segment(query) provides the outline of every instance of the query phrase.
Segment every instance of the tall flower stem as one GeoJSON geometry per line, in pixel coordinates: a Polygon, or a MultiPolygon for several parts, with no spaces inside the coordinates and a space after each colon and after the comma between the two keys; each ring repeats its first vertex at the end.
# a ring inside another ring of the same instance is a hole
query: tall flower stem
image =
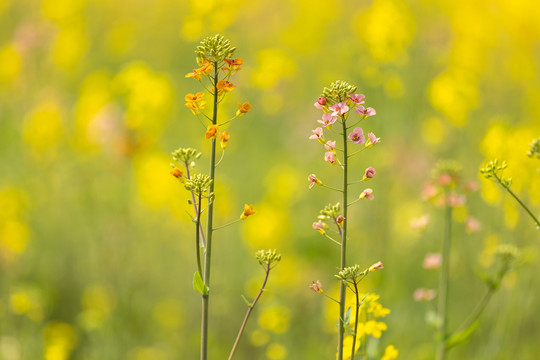
{"type": "MultiPolygon", "coordinates": [[[[205,252],[204,271],[203,279],[206,286],[210,289],[210,277],[212,246],[213,224],[213,200],[208,204],[207,221],[207,235],[205,252]]],[[[208,329],[209,294],[203,295],[202,296],[201,336],[201,360],[207,360],[208,329]]],[[[218,99],[218,91],[217,87],[218,79],[218,62],[214,60],[213,93],[213,109],[212,124],[217,125],[218,99]]],[[[210,177],[211,181],[208,191],[209,195],[214,193],[215,175],[216,147],[216,138],[211,139],[210,170],[210,177]]]]}
{"type": "Polygon", "coordinates": [[[232,360],[233,357],[242,335],[251,313],[256,305],[264,290],[269,276],[270,270],[269,266],[266,270],[266,274],[262,285],[260,289],[253,302],[249,306],[245,316],[234,344],[230,354],[227,360],[232,360]]]}
{"type": "MultiPolygon", "coordinates": [[[[199,230],[201,225],[200,220],[201,216],[201,212],[199,211],[197,212],[196,229],[196,249],[197,263],[199,275],[202,277],[202,269],[201,264],[200,247],[201,249],[200,240],[200,236],[201,232],[199,230]]],[[[203,193],[199,192],[198,197],[198,209],[201,209],[202,194],[203,193]]]]}
{"type": "MultiPolygon", "coordinates": [[[[341,117],[343,130],[343,184],[343,214],[344,220],[342,225],[341,240],[341,251],[340,270],[343,270],[346,266],[346,256],[347,234],[348,214],[347,216],[348,192],[348,157],[347,138],[346,117],[342,115],[341,117]]],[[[344,318],[345,312],[346,290],[346,283],[341,279],[340,286],[339,315],[338,344],[338,360],[343,360],[344,326],[345,328],[344,318]]]]}
{"type": "MultiPolygon", "coordinates": [[[[436,360],[445,360],[446,356],[447,321],[447,310],[449,279],[449,266],[451,242],[451,232],[452,208],[449,204],[445,204],[445,226],[443,242],[442,259],[439,286],[439,294],[438,313],[441,322],[440,324],[436,354],[436,360]]],[[[445,195],[446,199],[448,194],[446,191],[445,195]]]]}
{"type": "MultiPolygon", "coordinates": [[[[194,207],[195,215],[196,213],[199,219],[200,217],[199,210],[201,207],[201,203],[199,200],[198,207],[195,199],[195,195],[193,189],[189,192],[191,193],[192,201],[194,207]]],[[[206,243],[204,233],[202,226],[202,225],[199,220],[199,224],[197,228],[200,233],[200,235],[203,247],[205,247],[206,243]]],[[[191,179],[189,168],[189,164],[187,160],[185,161],[186,177],[188,180],[191,179]]],[[[199,266],[199,272],[201,271],[199,266]]],[[[202,276],[202,273],[199,274],[202,276]]]]}

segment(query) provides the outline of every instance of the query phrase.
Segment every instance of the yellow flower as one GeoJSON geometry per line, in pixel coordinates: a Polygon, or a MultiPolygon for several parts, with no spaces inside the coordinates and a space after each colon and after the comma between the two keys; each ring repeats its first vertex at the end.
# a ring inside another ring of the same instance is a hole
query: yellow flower
{"type": "Polygon", "coordinates": [[[227,147],[228,141],[230,139],[230,135],[226,132],[222,132],[224,133],[219,133],[219,135],[221,143],[221,148],[224,149],[227,147]]]}
{"type": "Polygon", "coordinates": [[[212,71],[213,67],[213,63],[208,60],[204,60],[201,66],[198,70],[200,73],[204,74],[208,74],[212,71]]]}
{"type": "Polygon", "coordinates": [[[386,347],[385,352],[381,360],[393,360],[397,358],[399,353],[399,351],[392,345],[390,345],[386,347]]]}
{"type": "Polygon", "coordinates": [[[209,125],[205,134],[206,139],[216,138],[218,133],[219,126],[217,125],[209,125]]]}
{"type": "Polygon", "coordinates": [[[226,71],[235,72],[241,70],[241,67],[238,65],[241,65],[245,62],[240,58],[235,58],[237,59],[224,59],[224,61],[229,65],[221,68],[221,69],[226,71]]]}
{"type": "Polygon", "coordinates": [[[238,109],[236,115],[238,117],[250,111],[249,110],[253,107],[247,102],[243,104],[238,103],[238,109]]]}
{"type": "Polygon", "coordinates": [[[187,78],[193,78],[198,81],[202,79],[202,72],[198,69],[194,69],[193,72],[189,73],[184,76],[187,78]]]}
{"type": "Polygon", "coordinates": [[[255,213],[256,212],[253,207],[253,205],[249,205],[245,204],[244,206],[244,210],[242,214],[240,215],[240,219],[243,220],[244,220],[249,216],[255,213]]]}
{"type": "Polygon", "coordinates": [[[195,95],[190,93],[185,96],[185,101],[188,102],[199,102],[204,97],[204,93],[203,92],[199,92],[196,94],[195,95]]]}
{"type": "Polygon", "coordinates": [[[226,80],[220,80],[217,84],[217,86],[216,86],[219,93],[220,93],[223,91],[228,92],[232,91],[232,90],[237,87],[231,82],[226,80]]]}

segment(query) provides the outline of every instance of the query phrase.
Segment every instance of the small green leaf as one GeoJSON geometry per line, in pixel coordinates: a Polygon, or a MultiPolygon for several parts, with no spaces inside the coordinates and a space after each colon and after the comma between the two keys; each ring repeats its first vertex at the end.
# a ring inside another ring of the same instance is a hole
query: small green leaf
{"type": "Polygon", "coordinates": [[[446,349],[450,349],[453,347],[466,343],[470,338],[478,327],[480,322],[476,321],[472,324],[466,329],[458,333],[453,335],[446,340],[446,349]]]}
{"type": "Polygon", "coordinates": [[[344,316],[344,326],[349,326],[351,317],[351,307],[348,307],[344,316]]]}
{"type": "Polygon", "coordinates": [[[203,295],[207,295],[209,294],[209,290],[208,286],[205,285],[201,276],[198,271],[194,273],[193,284],[193,288],[197,291],[201,293],[203,295]]]}
{"type": "Polygon", "coordinates": [[[244,295],[241,295],[242,298],[248,306],[251,306],[252,305],[247,299],[244,295]]]}

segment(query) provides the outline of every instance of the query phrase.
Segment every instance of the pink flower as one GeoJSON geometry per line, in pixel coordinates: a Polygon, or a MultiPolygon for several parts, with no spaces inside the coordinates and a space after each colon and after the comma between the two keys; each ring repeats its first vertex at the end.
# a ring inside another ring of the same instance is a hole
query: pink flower
{"type": "Polygon", "coordinates": [[[322,110],[323,110],[323,107],[317,102],[315,102],[314,105],[317,109],[322,110]]]}
{"type": "Polygon", "coordinates": [[[439,184],[442,186],[449,186],[452,182],[452,178],[450,174],[441,174],[438,179],[439,184]]]}
{"type": "Polygon", "coordinates": [[[325,232],[323,228],[323,225],[322,220],[317,221],[319,222],[314,222],[312,225],[313,229],[317,230],[317,231],[323,235],[325,234],[325,232]]]}
{"type": "Polygon", "coordinates": [[[336,160],[334,155],[333,152],[326,152],[324,156],[325,161],[330,162],[328,163],[335,164],[336,162],[336,160]]]}
{"type": "Polygon", "coordinates": [[[369,268],[369,272],[374,272],[374,271],[379,269],[383,269],[383,265],[381,261],[378,262],[374,264],[369,268]]]}
{"type": "Polygon", "coordinates": [[[310,136],[309,139],[314,139],[320,141],[320,142],[324,142],[323,128],[319,127],[314,130],[312,130],[313,134],[313,135],[310,136]]]}
{"type": "Polygon", "coordinates": [[[431,182],[429,182],[425,184],[423,188],[421,198],[425,201],[433,199],[437,195],[438,191],[437,187],[431,182]]]}
{"type": "Polygon", "coordinates": [[[366,144],[366,147],[371,147],[377,143],[380,142],[380,138],[378,138],[372,133],[368,133],[368,140],[366,144]]]}
{"type": "Polygon", "coordinates": [[[366,189],[360,194],[359,198],[362,199],[367,198],[368,200],[372,200],[374,199],[373,190],[369,188],[367,189],[366,189]]]}
{"type": "Polygon", "coordinates": [[[326,104],[327,100],[325,97],[322,96],[318,98],[317,103],[323,106],[326,104]]]}
{"type": "Polygon", "coordinates": [[[365,170],[365,174],[364,175],[363,180],[367,180],[368,179],[373,178],[376,173],[376,172],[374,168],[370,166],[365,170]]]}
{"type": "Polygon", "coordinates": [[[337,120],[337,116],[333,116],[332,114],[328,113],[324,113],[322,117],[322,120],[316,120],[324,126],[327,127],[333,124],[337,120]]]}
{"type": "Polygon", "coordinates": [[[476,181],[472,180],[465,182],[464,187],[465,191],[473,192],[478,190],[478,184],[476,181]]]}
{"type": "Polygon", "coordinates": [[[481,225],[479,221],[476,218],[472,217],[468,217],[465,222],[465,228],[467,233],[469,234],[480,231],[481,227],[481,225]]]}
{"type": "Polygon", "coordinates": [[[325,145],[324,145],[326,149],[330,151],[334,151],[336,145],[336,141],[329,141],[331,140],[327,141],[325,145]]]}
{"type": "Polygon", "coordinates": [[[426,269],[432,270],[437,269],[440,265],[442,260],[441,255],[440,253],[430,253],[428,254],[427,254],[424,260],[423,267],[426,269]]]}
{"type": "Polygon", "coordinates": [[[418,288],[420,289],[416,289],[413,296],[415,301],[430,301],[434,299],[436,295],[436,291],[433,289],[428,289],[418,288]]]}
{"type": "Polygon", "coordinates": [[[455,193],[452,193],[448,195],[447,201],[447,205],[451,207],[456,207],[464,205],[466,201],[466,197],[464,195],[460,195],[455,193]]]}
{"type": "Polygon", "coordinates": [[[430,218],[429,215],[424,215],[419,218],[414,219],[412,220],[410,225],[412,230],[418,231],[422,231],[426,228],[429,223],[430,218]]]}
{"type": "Polygon", "coordinates": [[[363,104],[364,104],[363,98],[364,100],[365,96],[366,95],[360,94],[355,94],[351,93],[350,95],[349,93],[349,99],[358,105],[363,104]]]}
{"type": "Polygon", "coordinates": [[[370,107],[366,108],[365,107],[361,105],[355,109],[355,112],[358,114],[362,115],[364,118],[369,116],[376,115],[376,110],[370,107]]]}
{"type": "Polygon", "coordinates": [[[347,106],[345,102],[341,102],[330,106],[329,109],[333,111],[332,116],[341,115],[348,112],[349,111],[349,107],[347,106]]]}
{"type": "Polygon", "coordinates": [[[310,181],[309,189],[311,189],[315,184],[320,185],[322,185],[322,181],[317,178],[315,174],[311,174],[308,176],[308,180],[310,181]]]}
{"type": "Polygon", "coordinates": [[[312,291],[319,293],[323,293],[322,286],[322,285],[318,279],[316,282],[311,282],[313,283],[309,286],[312,291]]]}
{"type": "Polygon", "coordinates": [[[348,136],[353,142],[357,144],[361,144],[365,142],[365,139],[362,128],[358,127],[356,127],[348,136]]]}

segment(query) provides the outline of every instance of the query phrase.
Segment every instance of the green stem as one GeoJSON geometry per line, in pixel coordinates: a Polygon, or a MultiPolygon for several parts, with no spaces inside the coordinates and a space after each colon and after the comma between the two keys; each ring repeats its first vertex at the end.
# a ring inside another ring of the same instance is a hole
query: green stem
{"type": "MultiPolygon", "coordinates": [[[[438,341],[436,355],[436,360],[444,360],[446,356],[447,320],[447,309],[449,281],[449,268],[451,241],[451,231],[452,211],[452,207],[447,204],[445,206],[445,229],[443,241],[442,261],[440,274],[439,291],[438,314],[441,320],[438,337],[438,341]]],[[[448,192],[445,190],[445,198],[448,198],[448,192]]]]}
{"type": "Polygon", "coordinates": [[[329,189],[340,192],[342,192],[342,190],[335,188],[324,184],[320,185],[322,186],[329,189]]]}
{"type": "MultiPolygon", "coordinates": [[[[196,249],[197,263],[199,275],[202,277],[202,271],[200,255],[200,230],[199,232],[201,213],[199,212],[197,213],[196,230],[196,249]]],[[[203,193],[199,192],[198,197],[198,206],[199,210],[201,208],[201,204],[202,198],[201,199],[202,194],[203,193]]]]}
{"type": "Polygon", "coordinates": [[[461,325],[457,328],[456,333],[464,330],[470,327],[479,317],[489,302],[496,289],[494,287],[490,287],[484,295],[471,313],[461,325]]]}
{"type": "Polygon", "coordinates": [[[354,329],[352,347],[350,360],[354,360],[355,352],[355,346],[357,334],[358,322],[359,314],[358,314],[360,306],[360,304],[358,292],[358,287],[356,282],[355,280],[354,285],[356,301],[355,322],[354,329]]]}
{"type": "Polygon", "coordinates": [[[536,224],[538,229],[540,229],[540,220],[536,218],[536,217],[531,211],[514,193],[511,189],[503,184],[501,179],[494,173],[494,175],[497,180],[509,193],[523,208],[526,211],[536,224]]]}
{"type": "Polygon", "coordinates": [[[223,225],[213,228],[214,231],[224,228],[233,224],[237,222],[241,221],[241,219],[238,219],[236,220],[223,225]]]}
{"type": "Polygon", "coordinates": [[[266,268],[266,273],[264,281],[259,291],[252,304],[250,305],[249,306],[241,326],[235,342],[228,358],[228,360],[232,360],[234,354],[239,343],[241,337],[250,315],[252,311],[256,305],[263,292],[265,287],[268,280],[269,275],[270,271],[270,267],[266,268]]]}
{"type": "MultiPolygon", "coordinates": [[[[341,116],[343,131],[343,198],[342,202],[343,206],[343,214],[344,220],[341,229],[341,245],[340,268],[342,271],[346,266],[346,256],[347,234],[348,214],[347,216],[348,186],[348,156],[346,128],[346,120],[344,116],[341,116]]],[[[340,283],[339,319],[338,340],[338,355],[337,360],[343,360],[344,354],[343,355],[344,331],[345,326],[344,321],[346,294],[346,285],[343,279],[340,283]]]]}
{"type": "MultiPolygon", "coordinates": [[[[199,207],[197,207],[197,202],[196,204],[194,192],[195,191],[191,190],[192,201],[194,208],[195,214],[198,214],[199,218],[200,216],[199,210],[200,208],[200,201],[199,203],[199,207]]],[[[203,247],[206,247],[206,242],[204,232],[201,224],[199,222],[198,230],[199,228],[201,238],[202,240],[203,247]]],[[[191,179],[190,174],[188,161],[186,159],[185,163],[186,173],[186,177],[188,180],[191,179]]],[[[202,273],[199,274],[202,276],[202,273]]]]}
{"type": "MultiPolygon", "coordinates": [[[[203,277],[204,283],[210,289],[210,280],[211,258],[213,228],[213,216],[214,200],[208,204],[207,223],[207,242],[205,252],[204,273],[203,277]]],[[[207,360],[208,330],[209,298],[209,294],[202,295],[202,307],[201,330],[201,360],[207,360]]],[[[214,86],[213,97],[213,109],[212,124],[217,125],[218,99],[218,91],[217,87],[218,79],[218,65],[217,61],[214,61],[214,73],[213,82],[214,86]]],[[[211,139],[210,170],[210,178],[211,180],[208,192],[210,194],[214,193],[215,175],[216,149],[216,138],[211,139]]]]}

